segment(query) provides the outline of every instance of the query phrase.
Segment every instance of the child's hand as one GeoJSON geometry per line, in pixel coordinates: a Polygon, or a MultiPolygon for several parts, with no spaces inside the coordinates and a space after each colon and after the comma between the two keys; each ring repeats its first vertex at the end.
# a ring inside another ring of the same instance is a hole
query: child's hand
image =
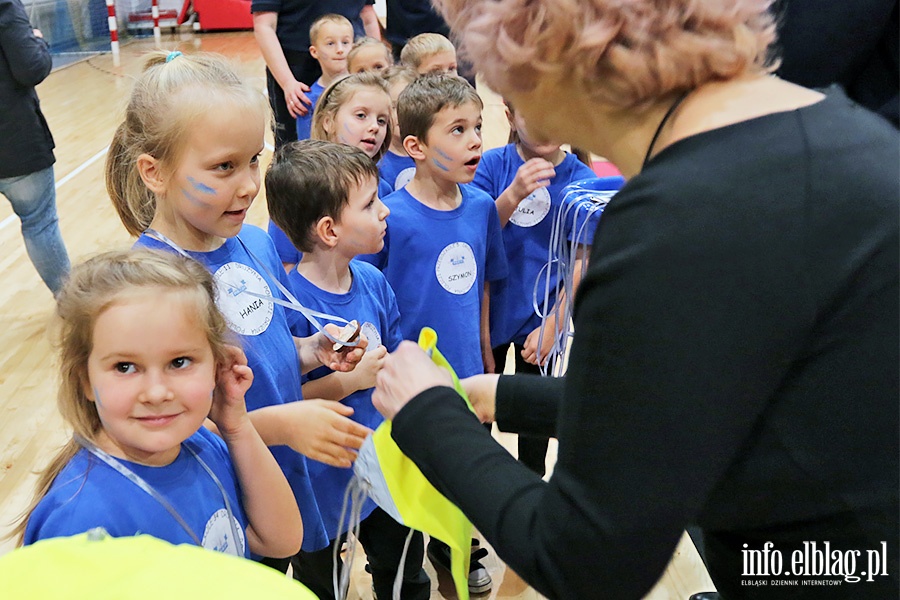
{"type": "Polygon", "coordinates": [[[528,160],[519,168],[513,181],[509,186],[514,197],[520,202],[537,189],[543,187],[547,187],[556,173],[553,164],[542,158],[537,157],[528,160]]]}
{"type": "Polygon", "coordinates": [[[356,459],[356,453],[372,430],[348,418],[353,412],[352,408],[335,401],[321,400],[301,400],[283,405],[281,412],[285,419],[290,439],[288,444],[291,448],[309,458],[332,466],[349,468],[356,459]]]}
{"type": "Polygon", "coordinates": [[[352,386],[354,391],[365,390],[374,387],[376,375],[380,371],[384,364],[387,353],[387,348],[381,345],[370,351],[366,352],[361,360],[356,366],[352,373],[352,386]]]}
{"type": "Polygon", "coordinates": [[[496,392],[499,376],[493,374],[487,375],[477,375],[466,378],[460,380],[460,383],[466,394],[477,416],[482,423],[490,423],[495,420],[496,392]]]}
{"type": "Polygon", "coordinates": [[[234,346],[226,346],[226,361],[218,367],[216,385],[209,417],[218,428],[220,435],[225,436],[236,433],[244,426],[249,423],[244,397],[253,380],[253,372],[248,366],[247,358],[242,350],[234,346]]]}
{"type": "Polygon", "coordinates": [[[553,348],[558,335],[555,317],[552,315],[546,318],[543,337],[539,348],[538,343],[540,338],[541,326],[537,327],[526,337],[521,354],[526,363],[542,366],[547,363],[547,360],[553,348]],[[537,360],[540,355],[540,362],[537,360]]]}
{"type": "MultiPolygon", "coordinates": [[[[345,372],[352,371],[363,358],[368,342],[364,334],[360,333],[358,339],[358,346],[345,346],[335,351],[333,342],[320,332],[316,336],[316,344],[314,350],[316,358],[323,365],[334,371],[345,372]]],[[[327,324],[324,329],[333,337],[340,339],[341,328],[333,324],[327,324]]]]}

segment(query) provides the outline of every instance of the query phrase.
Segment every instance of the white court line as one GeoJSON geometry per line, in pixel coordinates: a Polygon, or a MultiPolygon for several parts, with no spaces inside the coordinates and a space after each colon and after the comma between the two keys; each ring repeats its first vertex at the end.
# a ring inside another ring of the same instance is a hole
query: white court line
{"type": "MultiPolygon", "coordinates": [[[[55,183],[55,189],[57,190],[107,153],[110,147],[108,146],[96,154],[60,180],[55,183]]],[[[11,214],[0,223],[0,232],[11,223],[18,219],[17,215],[11,214]]]]}

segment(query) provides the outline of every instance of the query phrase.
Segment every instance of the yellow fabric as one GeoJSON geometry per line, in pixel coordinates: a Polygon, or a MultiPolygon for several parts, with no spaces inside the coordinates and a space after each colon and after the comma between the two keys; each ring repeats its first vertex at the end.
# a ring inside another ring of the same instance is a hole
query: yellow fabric
{"type": "Polygon", "coordinates": [[[277,600],[315,600],[316,596],[305,587],[256,562],[191,545],[173,545],[147,535],[131,537],[92,539],[85,533],[74,537],[48,539],[16,550],[0,558],[0,598],[11,600],[197,600],[205,598],[220,600],[247,600],[251,598],[263,598],[277,600]]]}
{"type": "MultiPolygon", "coordinates": [[[[379,462],[390,492],[405,525],[439,539],[451,548],[451,571],[458,598],[462,600],[468,600],[468,573],[471,554],[471,541],[472,525],[459,508],[434,488],[411,460],[403,454],[391,437],[391,422],[385,421],[377,429],[373,435],[379,462]]],[[[437,348],[437,334],[432,328],[422,328],[418,343],[430,355],[434,363],[448,370],[452,375],[455,389],[473,409],[452,368],[437,348]]]]}

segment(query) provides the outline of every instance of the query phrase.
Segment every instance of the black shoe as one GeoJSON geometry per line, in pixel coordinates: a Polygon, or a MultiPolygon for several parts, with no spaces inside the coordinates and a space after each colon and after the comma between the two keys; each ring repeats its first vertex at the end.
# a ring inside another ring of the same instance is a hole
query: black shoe
{"type": "Polygon", "coordinates": [[[694,594],[689,597],[689,600],[721,600],[721,595],[717,592],[703,592],[701,593],[694,594]]]}
{"type": "MultiPolygon", "coordinates": [[[[478,541],[473,538],[468,579],[468,589],[471,594],[482,594],[490,591],[492,586],[492,578],[479,560],[487,556],[488,550],[478,547],[478,541]]],[[[449,546],[432,537],[427,545],[427,554],[433,565],[441,568],[451,573],[451,556],[449,546]]]]}

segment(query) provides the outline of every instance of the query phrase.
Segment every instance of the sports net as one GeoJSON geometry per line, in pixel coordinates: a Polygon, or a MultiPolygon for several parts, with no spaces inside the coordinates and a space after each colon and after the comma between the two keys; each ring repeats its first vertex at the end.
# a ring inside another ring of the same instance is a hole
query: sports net
{"type": "MultiPolygon", "coordinates": [[[[110,50],[110,38],[106,0],[23,0],[32,26],[39,29],[50,46],[51,53],[57,56],[76,55],[89,55],[110,50]]],[[[152,35],[151,0],[115,0],[119,41],[125,41],[131,36],[152,35]]],[[[182,0],[160,0],[161,27],[175,26],[173,15],[177,15],[182,6],[182,0]]]]}

